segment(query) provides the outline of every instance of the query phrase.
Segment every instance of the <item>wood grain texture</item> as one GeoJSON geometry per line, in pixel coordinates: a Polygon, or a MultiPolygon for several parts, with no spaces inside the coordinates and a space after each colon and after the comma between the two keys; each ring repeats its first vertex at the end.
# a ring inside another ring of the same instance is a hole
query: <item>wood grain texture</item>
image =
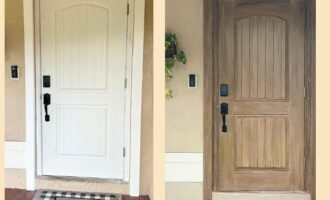
{"type": "Polygon", "coordinates": [[[215,78],[213,78],[214,74],[213,71],[214,69],[213,64],[214,55],[213,47],[214,37],[214,32],[213,30],[216,23],[214,21],[214,15],[216,15],[215,11],[217,10],[215,7],[217,1],[204,0],[203,5],[204,13],[203,11],[204,31],[203,38],[204,44],[203,48],[204,52],[204,57],[208,59],[203,59],[204,64],[204,68],[203,72],[204,76],[203,83],[204,90],[203,91],[204,102],[203,107],[203,133],[204,131],[203,138],[203,158],[204,162],[203,165],[204,170],[203,177],[203,200],[212,200],[213,182],[213,140],[213,128],[214,124],[212,122],[214,117],[213,112],[213,103],[214,105],[213,96],[213,89],[215,78]]]}
{"type": "Polygon", "coordinates": [[[311,194],[311,199],[316,200],[316,136],[316,130],[315,126],[316,122],[316,104],[315,100],[316,92],[316,51],[316,36],[315,38],[316,30],[316,5],[315,7],[316,1],[314,0],[306,0],[306,22],[305,27],[306,36],[305,49],[306,47],[305,56],[306,60],[305,75],[305,82],[307,95],[306,96],[305,113],[306,127],[306,140],[305,155],[306,159],[305,180],[305,190],[311,194]]]}
{"type": "MultiPolygon", "coordinates": [[[[213,74],[217,71],[218,64],[229,59],[220,54],[214,53],[218,40],[215,36],[214,32],[224,26],[220,21],[219,17],[224,15],[226,9],[222,8],[223,1],[213,1],[204,0],[204,64],[204,73],[204,100],[204,167],[206,167],[204,174],[204,199],[207,200],[211,199],[211,190],[216,191],[219,184],[217,178],[217,167],[218,159],[216,155],[218,149],[210,146],[217,144],[223,139],[215,137],[219,132],[217,126],[214,126],[214,122],[218,122],[218,117],[212,109],[212,105],[217,105],[219,98],[210,97],[218,95],[218,86],[219,82],[210,80],[217,76],[213,74]],[[214,55],[221,57],[219,62],[215,62],[214,55]],[[223,15],[218,16],[219,11],[223,15]],[[212,142],[212,138],[218,140],[212,142]]],[[[306,142],[305,157],[306,155],[305,183],[304,190],[311,193],[312,199],[315,200],[315,100],[315,0],[306,0],[306,5],[307,20],[305,29],[306,33],[305,52],[306,60],[305,83],[307,89],[306,108],[306,142]]],[[[276,1],[270,0],[236,0],[235,5],[237,9],[238,18],[242,18],[250,15],[252,10],[256,11],[259,3],[263,3],[264,7],[263,14],[268,15],[277,14],[276,16],[282,19],[290,17],[290,9],[288,5],[289,1],[285,0],[276,1]]],[[[259,102],[251,103],[242,102],[232,107],[232,111],[240,109],[244,115],[251,113],[255,114],[261,111],[266,114],[270,114],[273,106],[273,112],[280,115],[288,113],[288,107],[293,104],[289,102],[282,102],[288,105],[281,105],[281,102],[272,102],[259,105],[257,111],[253,109],[259,102]]],[[[266,41],[266,17],[262,17],[258,19],[258,66],[262,66],[262,63],[266,63],[266,54],[262,54],[266,41]]],[[[266,81],[262,75],[266,73],[266,69],[262,67],[258,67],[258,98],[262,98],[266,96],[265,84],[266,81]]],[[[289,95],[284,93],[285,89],[285,84],[281,84],[276,89],[276,95],[286,96],[289,100],[289,95]]],[[[299,12],[303,12],[303,8],[302,1],[291,1],[290,5],[295,6],[299,12]]],[[[297,52],[293,52],[293,55],[300,54],[304,48],[304,42],[296,46],[297,52]]],[[[277,72],[283,79],[284,68],[286,60],[282,59],[281,70],[277,72]]],[[[262,134],[258,132],[258,141],[266,140],[266,132],[262,134]]],[[[258,150],[258,158],[265,158],[265,152],[258,150]]],[[[261,130],[267,126],[262,122],[258,122],[258,129],[261,130]]],[[[258,159],[258,166],[264,167],[265,160],[258,159]]],[[[281,36],[281,42],[282,46],[289,43],[281,36]]],[[[271,180],[274,184],[282,182],[275,177],[271,180]]],[[[299,13],[294,16],[295,20],[304,18],[299,13]]],[[[258,142],[258,148],[265,148],[265,143],[258,142]]],[[[302,151],[293,151],[298,155],[302,155],[302,151]]],[[[249,176],[245,174],[243,178],[249,181],[249,176]]],[[[250,177],[251,183],[259,182],[250,177]]],[[[224,40],[228,40],[226,34],[222,34],[224,40]]],[[[297,38],[293,38],[295,41],[300,40],[303,36],[297,38]]],[[[282,52],[281,58],[286,56],[285,52],[282,52]]],[[[239,131],[238,126],[235,126],[235,131],[239,131]]],[[[301,181],[296,181],[297,184],[302,185],[301,181]]],[[[220,145],[219,150],[226,148],[220,145]]],[[[302,20],[297,24],[301,25],[304,21],[302,20]]],[[[303,32],[301,28],[295,31],[303,32]]],[[[240,84],[235,87],[240,90],[240,84]]],[[[297,171],[301,171],[302,164],[297,171]]],[[[237,154],[237,159],[242,155],[237,154]]],[[[226,79],[220,74],[220,78],[226,79]]],[[[275,142],[275,146],[281,143],[275,142]]],[[[260,183],[267,184],[266,182],[261,181],[260,183]]],[[[241,158],[235,161],[240,162],[241,158]]],[[[282,31],[286,28],[282,26],[282,31]]],[[[295,72],[290,69],[290,73],[295,72]]],[[[298,90],[294,86],[293,90],[298,90]]],[[[304,115],[301,111],[299,115],[304,115]]],[[[288,178],[286,182],[291,182],[288,178]]],[[[290,35],[287,35],[289,41],[290,35]]],[[[227,48],[222,50],[226,52],[227,48]]],[[[293,126],[299,126],[297,123],[293,126]]],[[[278,44],[277,48],[281,48],[278,44]]],[[[277,53],[277,57],[281,56],[277,53]]],[[[232,91],[236,95],[236,91],[232,91]]],[[[238,140],[242,139],[237,137],[238,140]]]]}
{"type": "Polygon", "coordinates": [[[235,116],[235,136],[236,170],[245,169],[263,170],[266,169],[285,169],[287,166],[286,158],[287,159],[286,151],[287,147],[287,116],[235,116]]]}
{"type": "MultiPolygon", "coordinates": [[[[242,5],[246,5],[253,4],[251,5],[258,3],[273,2],[274,0],[235,0],[237,6],[242,5]]],[[[290,0],[276,0],[278,2],[287,2],[290,0]]]]}
{"type": "Polygon", "coordinates": [[[236,63],[235,68],[236,74],[235,78],[236,92],[236,100],[271,100],[275,99],[282,100],[286,98],[287,84],[286,74],[287,70],[286,59],[287,55],[286,50],[286,22],[282,19],[274,16],[255,15],[236,20],[236,28],[235,41],[237,50],[235,55],[236,63]]]}
{"type": "Polygon", "coordinates": [[[301,8],[305,7],[301,2],[287,3],[275,1],[236,6],[232,1],[220,1],[217,32],[218,40],[218,47],[212,50],[218,51],[219,62],[213,67],[219,70],[212,73],[218,73],[219,79],[213,87],[218,89],[219,83],[228,83],[231,92],[228,97],[220,97],[215,89],[213,95],[219,98],[214,100],[218,105],[224,102],[229,103],[229,113],[227,121],[228,127],[228,133],[223,133],[216,128],[222,126],[222,121],[218,119],[219,114],[214,114],[213,123],[217,124],[213,130],[214,137],[213,148],[214,164],[213,162],[214,187],[216,191],[257,191],[264,190],[271,191],[276,190],[283,191],[300,191],[304,189],[304,116],[304,54],[304,12],[301,8]]]}

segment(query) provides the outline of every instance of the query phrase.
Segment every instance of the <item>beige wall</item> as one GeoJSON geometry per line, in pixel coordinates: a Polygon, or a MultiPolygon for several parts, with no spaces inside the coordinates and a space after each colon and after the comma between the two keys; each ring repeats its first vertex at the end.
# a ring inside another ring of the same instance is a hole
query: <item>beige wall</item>
{"type": "MultiPolygon", "coordinates": [[[[24,44],[23,13],[22,4],[23,0],[6,0],[6,128],[6,140],[25,141],[25,132],[24,81],[24,44]],[[19,82],[10,80],[10,65],[20,65],[21,75],[19,82]]],[[[152,166],[152,87],[153,37],[153,22],[152,18],[153,10],[153,0],[146,0],[145,29],[144,53],[143,84],[142,119],[141,164],[141,185],[140,190],[141,194],[151,194],[152,166]]],[[[37,179],[37,188],[51,187],[54,188],[70,188],[73,190],[77,190],[81,189],[95,191],[110,191],[122,193],[128,193],[129,189],[128,184],[86,182],[78,181],[67,181],[43,179],[37,179]]],[[[6,169],[6,187],[25,188],[25,170],[6,169]]]]}
{"type": "Polygon", "coordinates": [[[6,95],[5,102],[6,100],[5,109],[6,113],[5,117],[5,121],[6,131],[5,138],[6,140],[21,141],[25,141],[25,96],[24,81],[25,83],[24,74],[24,36],[23,13],[23,0],[6,0],[5,3],[6,14],[5,15],[5,56],[6,78],[5,83],[6,95]],[[18,65],[20,70],[20,80],[10,80],[10,65],[18,65]]]}
{"type": "Polygon", "coordinates": [[[26,178],[25,180],[26,175],[26,171],[23,169],[5,169],[5,187],[8,188],[12,188],[25,189],[26,187],[26,178]]]}
{"type": "Polygon", "coordinates": [[[147,194],[151,195],[152,189],[152,174],[153,176],[152,167],[152,154],[153,128],[152,124],[153,116],[153,97],[152,93],[153,89],[153,0],[146,0],[145,23],[144,51],[144,59],[143,78],[142,111],[142,125],[141,129],[142,134],[141,147],[141,167],[140,172],[141,180],[140,185],[141,183],[140,194],[147,194]]]}
{"type": "Polygon", "coordinates": [[[166,200],[203,200],[203,191],[202,193],[203,188],[203,184],[201,183],[167,183],[166,186],[166,200]]]}
{"type": "Polygon", "coordinates": [[[166,0],[166,32],[172,32],[176,34],[179,42],[179,47],[186,52],[187,60],[187,64],[185,65],[179,64],[174,67],[174,78],[167,81],[166,85],[173,90],[174,98],[166,100],[166,152],[202,152],[203,144],[202,130],[203,126],[202,109],[203,55],[203,4],[203,0],[166,0]],[[189,89],[187,86],[187,78],[190,73],[197,74],[198,84],[196,89],[189,89]]]}
{"type": "MultiPolygon", "coordinates": [[[[203,64],[203,0],[166,0],[166,31],[175,33],[179,41],[179,47],[185,51],[188,61],[186,65],[178,65],[174,67],[174,78],[165,84],[173,90],[174,99],[166,100],[166,152],[203,152],[203,64]],[[191,73],[197,73],[198,85],[196,89],[189,89],[187,86],[187,76],[191,73]]],[[[166,200],[202,200],[203,183],[173,183],[166,183],[166,200]]]]}

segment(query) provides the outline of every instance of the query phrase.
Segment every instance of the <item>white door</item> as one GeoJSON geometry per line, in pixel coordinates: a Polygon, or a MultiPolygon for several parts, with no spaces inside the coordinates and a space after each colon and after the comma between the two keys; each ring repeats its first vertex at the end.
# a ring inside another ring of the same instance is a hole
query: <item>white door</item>
{"type": "Polygon", "coordinates": [[[48,107],[49,121],[45,118],[45,108],[42,104],[42,175],[89,177],[123,179],[124,163],[123,153],[124,139],[125,85],[126,61],[127,4],[127,0],[40,0],[41,62],[42,80],[50,75],[50,88],[43,81],[42,88],[42,95],[51,94],[51,103],[48,107]]]}

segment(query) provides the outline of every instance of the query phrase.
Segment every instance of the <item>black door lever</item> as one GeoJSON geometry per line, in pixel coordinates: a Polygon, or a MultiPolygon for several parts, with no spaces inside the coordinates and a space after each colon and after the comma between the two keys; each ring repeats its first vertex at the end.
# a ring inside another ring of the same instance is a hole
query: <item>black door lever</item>
{"type": "Polygon", "coordinates": [[[221,103],[220,114],[221,112],[223,124],[222,125],[222,132],[227,132],[226,117],[227,114],[228,116],[228,103],[221,103]]]}
{"type": "Polygon", "coordinates": [[[52,104],[51,103],[51,95],[47,93],[46,92],[43,96],[43,100],[45,111],[45,120],[46,122],[50,121],[50,117],[48,113],[48,105],[52,104]]]}

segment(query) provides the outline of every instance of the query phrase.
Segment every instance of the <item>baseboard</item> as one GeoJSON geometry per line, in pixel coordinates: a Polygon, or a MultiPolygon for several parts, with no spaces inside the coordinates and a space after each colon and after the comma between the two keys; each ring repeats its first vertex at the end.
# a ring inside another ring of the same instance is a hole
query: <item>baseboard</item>
{"type": "MultiPolygon", "coordinates": [[[[166,182],[203,182],[203,153],[166,153],[165,160],[165,170],[166,168],[165,178],[166,182]]],[[[26,142],[17,142],[5,141],[5,168],[22,169],[26,169],[26,142]]]]}
{"type": "Polygon", "coordinates": [[[6,141],[5,144],[5,168],[21,169],[25,169],[26,167],[26,143],[24,142],[16,142],[6,141]]]}
{"type": "Polygon", "coordinates": [[[203,182],[203,153],[166,153],[165,158],[165,181],[168,182],[203,182]]]}

